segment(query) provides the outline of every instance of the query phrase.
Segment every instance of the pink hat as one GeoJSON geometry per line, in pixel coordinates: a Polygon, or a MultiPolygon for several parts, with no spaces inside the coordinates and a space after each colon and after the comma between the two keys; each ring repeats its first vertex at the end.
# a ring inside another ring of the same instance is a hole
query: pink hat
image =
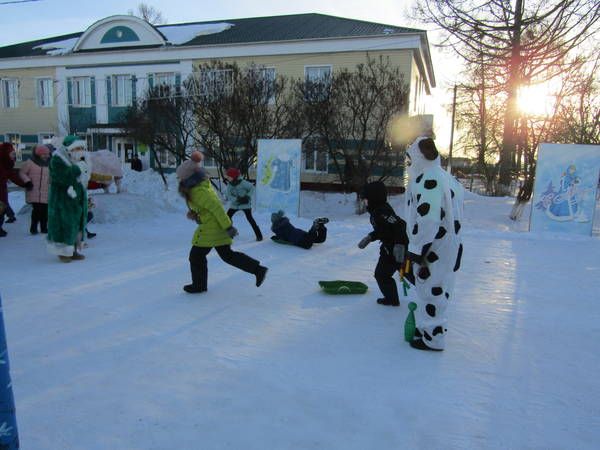
{"type": "Polygon", "coordinates": [[[176,175],[179,180],[183,181],[187,179],[193,175],[201,170],[197,163],[191,160],[186,160],[177,167],[176,171],[176,175]]]}
{"type": "Polygon", "coordinates": [[[48,147],[44,145],[37,145],[34,151],[35,155],[40,156],[38,157],[45,156],[49,156],[50,152],[50,151],[48,147]]]}
{"type": "Polygon", "coordinates": [[[196,150],[191,153],[190,159],[195,162],[198,163],[202,161],[204,157],[202,153],[201,152],[196,150]]]}

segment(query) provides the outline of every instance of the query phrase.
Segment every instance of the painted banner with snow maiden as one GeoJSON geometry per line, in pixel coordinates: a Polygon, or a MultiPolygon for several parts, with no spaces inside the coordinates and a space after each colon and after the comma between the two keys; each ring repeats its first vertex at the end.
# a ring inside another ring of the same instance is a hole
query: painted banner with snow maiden
{"type": "Polygon", "coordinates": [[[276,212],[282,210],[289,214],[297,215],[299,211],[300,189],[301,145],[301,139],[276,139],[266,140],[258,140],[258,162],[256,182],[256,208],[260,211],[276,212]]]}
{"type": "Polygon", "coordinates": [[[592,231],[597,192],[600,174],[600,146],[594,145],[552,144],[540,144],[538,155],[533,202],[530,223],[530,231],[568,232],[574,234],[591,235],[592,231]]]}

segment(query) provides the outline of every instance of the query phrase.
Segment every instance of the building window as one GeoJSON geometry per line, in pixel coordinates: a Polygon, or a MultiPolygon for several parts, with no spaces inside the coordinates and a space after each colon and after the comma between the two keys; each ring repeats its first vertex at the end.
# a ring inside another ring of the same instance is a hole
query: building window
{"type": "Polygon", "coordinates": [[[39,134],[38,135],[38,142],[43,145],[50,144],[52,144],[52,142],[55,136],[54,133],[41,133],[39,134]]]}
{"type": "Polygon", "coordinates": [[[216,69],[214,70],[201,70],[199,76],[199,85],[200,95],[212,99],[224,95],[231,95],[233,91],[233,71],[230,69],[216,69]]]}
{"type": "Polygon", "coordinates": [[[15,150],[16,159],[17,163],[22,161],[22,151],[23,147],[21,144],[21,135],[18,133],[6,133],[5,136],[5,142],[8,142],[12,144],[15,150]]]}
{"type": "Polygon", "coordinates": [[[256,75],[254,79],[257,85],[261,85],[262,92],[261,96],[264,95],[268,95],[268,104],[275,104],[275,94],[276,96],[275,87],[276,73],[275,68],[261,67],[257,67],[250,70],[256,75]]]}
{"type": "Polygon", "coordinates": [[[40,78],[36,80],[36,101],[38,107],[45,108],[52,107],[54,102],[53,85],[53,78],[40,78]]]}
{"type": "Polygon", "coordinates": [[[173,94],[176,89],[176,74],[172,72],[167,72],[165,73],[156,73],[152,74],[153,80],[153,85],[157,92],[157,95],[161,97],[166,97],[173,94]]]}
{"type": "Polygon", "coordinates": [[[91,106],[91,77],[75,77],[71,79],[71,105],[78,107],[86,107],[91,106]]]}
{"type": "Polygon", "coordinates": [[[217,164],[216,159],[212,156],[211,156],[209,152],[203,151],[204,156],[203,161],[203,166],[207,168],[216,168],[217,164]]]}
{"type": "Polygon", "coordinates": [[[15,79],[1,79],[1,94],[2,106],[5,108],[17,108],[19,105],[19,80],[15,79]]]}
{"type": "Polygon", "coordinates": [[[165,168],[176,168],[177,166],[177,159],[175,155],[170,151],[166,150],[162,149],[164,150],[158,150],[157,153],[160,162],[162,167],[165,168]]]}
{"type": "Polygon", "coordinates": [[[317,100],[323,100],[328,95],[331,82],[331,66],[306,66],[305,71],[306,94],[308,99],[317,100]]]}
{"type": "Polygon", "coordinates": [[[305,73],[306,81],[311,82],[329,82],[331,77],[331,66],[306,66],[305,69],[305,73]]]}
{"type": "Polygon", "coordinates": [[[132,79],[131,75],[113,75],[111,78],[111,106],[130,106],[132,102],[132,79]]]}
{"type": "Polygon", "coordinates": [[[303,169],[305,172],[328,173],[328,153],[327,149],[321,140],[317,139],[307,139],[303,145],[303,169]]]}

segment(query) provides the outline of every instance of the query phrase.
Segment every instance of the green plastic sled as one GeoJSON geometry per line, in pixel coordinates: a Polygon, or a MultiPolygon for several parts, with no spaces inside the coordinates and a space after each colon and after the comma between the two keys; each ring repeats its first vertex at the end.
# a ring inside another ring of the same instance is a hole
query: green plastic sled
{"type": "Polygon", "coordinates": [[[340,280],[333,281],[319,281],[319,286],[323,289],[325,293],[334,295],[355,294],[365,294],[368,289],[367,285],[361,282],[340,280]]]}
{"type": "Polygon", "coordinates": [[[272,237],[271,240],[276,243],[284,245],[294,245],[294,244],[288,241],[280,239],[277,239],[272,237]]]}

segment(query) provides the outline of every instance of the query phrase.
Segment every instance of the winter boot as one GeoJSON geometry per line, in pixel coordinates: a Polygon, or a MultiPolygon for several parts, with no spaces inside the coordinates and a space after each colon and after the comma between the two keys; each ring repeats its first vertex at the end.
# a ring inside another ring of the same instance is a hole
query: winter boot
{"type": "Polygon", "coordinates": [[[0,228],[0,237],[4,237],[7,236],[7,232],[4,229],[0,228]]]}
{"type": "Polygon", "coordinates": [[[386,306],[396,306],[394,307],[400,306],[400,302],[397,300],[394,301],[386,299],[387,298],[378,298],[377,301],[378,304],[386,306]]]}
{"type": "Polygon", "coordinates": [[[188,293],[199,293],[206,292],[206,289],[199,287],[196,286],[192,284],[188,284],[183,287],[183,290],[188,293]]]}
{"type": "Polygon", "coordinates": [[[16,217],[14,216],[11,217],[6,220],[6,223],[12,223],[16,222],[16,217]]]}
{"type": "Polygon", "coordinates": [[[428,351],[442,351],[442,349],[437,349],[431,348],[426,345],[422,339],[414,339],[409,343],[411,347],[416,349],[428,351]]]}
{"type": "Polygon", "coordinates": [[[86,230],[86,235],[88,239],[91,239],[93,238],[98,234],[90,232],[86,230]]]}
{"type": "Polygon", "coordinates": [[[82,254],[76,252],[72,255],[71,259],[74,260],[84,260],[85,258],[86,257],[82,254]]]}
{"type": "Polygon", "coordinates": [[[35,235],[38,233],[37,228],[37,226],[31,225],[30,230],[30,234],[35,235]]]}
{"type": "Polygon", "coordinates": [[[255,274],[256,278],[256,287],[260,287],[264,280],[265,279],[268,268],[267,268],[263,266],[258,266],[258,267],[255,274]]]}

